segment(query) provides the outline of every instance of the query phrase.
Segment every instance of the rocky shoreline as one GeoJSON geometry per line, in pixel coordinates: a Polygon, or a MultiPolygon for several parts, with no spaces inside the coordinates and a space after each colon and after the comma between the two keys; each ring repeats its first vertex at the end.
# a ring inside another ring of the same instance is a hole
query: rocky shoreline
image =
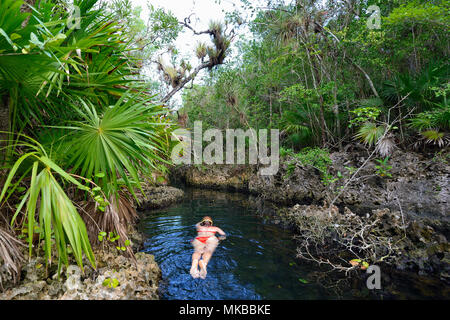
{"type": "Polygon", "coordinates": [[[3,284],[3,292],[0,291],[0,300],[159,300],[158,286],[161,276],[161,271],[153,255],[143,252],[137,252],[138,248],[142,247],[143,237],[134,228],[130,228],[129,238],[134,252],[135,259],[125,255],[112,246],[94,248],[97,267],[95,271],[86,259],[84,259],[84,274],[72,258],[67,268],[62,266],[59,279],[57,272],[57,263],[53,263],[46,272],[45,260],[42,256],[33,257],[22,267],[22,276],[19,283],[15,284],[10,281],[3,284]]]}
{"type": "MultiPolygon", "coordinates": [[[[172,170],[171,181],[178,180],[192,187],[238,192],[252,195],[259,212],[271,215],[272,222],[293,228],[299,235],[309,231],[303,224],[309,219],[315,219],[316,224],[322,214],[334,217],[325,223],[335,226],[338,221],[353,215],[359,219],[371,219],[383,213],[376,226],[382,236],[390,241],[399,240],[398,251],[392,250],[392,258],[388,266],[401,271],[411,271],[421,275],[431,275],[450,284],[450,247],[448,240],[450,233],[450,187],[449,183],[450,169],[446,155],[441,158],[427,158],[419,154],[397,150],[391,157],[388,175],[381,175],[374,159],[370,160],[348,184],[354,170],[359,167],[367,160],[368,154],[363,152],[337,152],[330,155],[332,163],[328,171],[333,178],[332,183],[325,184],[320,172],[316,168],[295,162],[289,157],[282,159],[279,172],[273,176],[259,176],[257,166],[241,165],[181,165],[172,170]],[[334,200],[333,206],[328,205],[334,200]]],[[[383,250],[383,246],[378,244],[379,249],[383,250]]]]}
{"type": "MultiPolygon", "coordinates": [[[[159,300],[158,288],[161,277],[161,271],[152,254],[141,252],[143,247],[144,237],[134,226],[129,226],[128,235],[131,247],[134,253],[134,259],[118,250],[113,246],[95,247],[94,251],[97,267],[95,271],[86,259],[84,259],[84,274],[72,258],[68,267],[62,267],[59,279],[57,273],[57,263],[53,263],[46,272],[44,256],[33,257],[22,267],[21,278],[18,283],[13,283],[12,279],[3,282],[3,290],[0,290],[0,300],[159,300]]],[[[144,190],[146,197],[140,194],[140,204],[134,203],[137,211],[166,207],[180,200],[184,194],[182,190],[173,187],[163,186],[146,186],[144,190]]],[[[3,279],[8,279],[7,274],[2,273],[3,279]]]]}
{"type": "MultiPolygon", "coordinates": [[[[338,207],[349,207],[352,211],[364,213],[369,210],[384,208],[395,210],[401,209],[410,216],[436,218],[450,222],[450,164],[445,160],[435,158],[429,159],[420,154],[396,150],[388,162],[393,166],[389,170],[390,177],[377,174],[377,164],[375,160],[368,161],[366,165],[359,171],[358,175],[338,196],[335,203],[338,207]]],[[[364,163],[368,156],[366,152],[335,152],[330,155],[332,163],[328,172],[337,180],[328,186],[324,185],[320,172],[316,168],[295,163],[292,158],[282,159],[278,173],[273,176],[260,176],[256,165],[182,165],[175,168],[171,171],[170,181],[180,180],[189,186],[219,190],[244,192],[257,196],[281,206],[292,206],[298,204],[316,204],[320,205],[334,199],[339,190],[350,177],[353,171],[364,163]]]]}
{"type": "Polygon", "coordinates": [[[145,198],[142,194],[138,194],[139,202],[141,203],[135,203],[135,208],[139,211],[158,209],[164,208],[169,206],[179,201],[183,198],[184,194],[183,190],[170,186],[145,186],[144,191],[146,196],[145,198]]]}

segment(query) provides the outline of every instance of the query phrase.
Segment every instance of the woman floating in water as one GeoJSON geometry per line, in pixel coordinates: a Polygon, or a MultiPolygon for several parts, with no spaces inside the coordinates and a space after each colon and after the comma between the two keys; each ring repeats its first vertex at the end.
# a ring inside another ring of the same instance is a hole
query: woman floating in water
{"type": "Polygon", "coordinates": [[[194,247],[194,252],[192,256],[192,265],[190,271],[191,276],[194,278],[202,277],[200,278],[205,279],[207,274],[207,265],[219,242],[218,238],[214,235],[218,232],[221,236],[220,238],[221,240],[225,239],[225,233],[219,228],[213,226],[213,221],[209,216],[205,216],[202,221],[196,224],[198,234],[196,238],[191,242],[194,247]],[[198,266],[200,266],[200,273],[198,270],[198,266]]]}

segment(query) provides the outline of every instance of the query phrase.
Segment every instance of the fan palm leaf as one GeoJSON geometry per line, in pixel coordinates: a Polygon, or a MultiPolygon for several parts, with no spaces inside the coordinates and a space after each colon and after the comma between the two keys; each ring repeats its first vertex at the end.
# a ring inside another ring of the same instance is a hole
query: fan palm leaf
{"type": "Polygon", "coordinates": [[[360,128],[355,136],[357,138],[361,140],[366,144],[372,146],[370,145],[375,145],[383,135],[385,132],[386,128],[383,126],[378,126],[374,123],[368,122],[363,125],[360,128]]]}
{"type": "Polygon", "coordinates": [[[71,126],[61,127],[69,131],[68,142],[71,146],[69,164],[73,166],[73,170],[88,179],[93,179],[105,189],[106,195],[117,194],[121,184],[125,185],[130,192],[135,196],[134,189],[140,187],[138,171],[146,172],[151,169],[156,169],[156,161],[164,162],[160,138],[155,133],[155,127],[163,124],[156,122],[151,122],[152,118],[161,113],[162,109],[157,106],[147,105],[144,101],[138,102],[132,99],[127,102],[122,101],[125,97],[112,106],[108,107],[100,116],[91,102],[80,101],[81,106],[78,110],[79,114],[85,120],[74,122],[71,126]]]}

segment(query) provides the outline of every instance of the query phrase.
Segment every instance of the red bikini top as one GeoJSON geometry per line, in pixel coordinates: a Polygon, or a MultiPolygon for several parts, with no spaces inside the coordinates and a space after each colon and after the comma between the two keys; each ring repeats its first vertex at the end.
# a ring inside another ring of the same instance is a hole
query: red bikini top
{"type": "Polygon", "coordinates": [[[214,234],[218,231],[203,230],[205,231],[199,230],[197,230],[198,233],[203,232],[210,232],[214,234]]]}

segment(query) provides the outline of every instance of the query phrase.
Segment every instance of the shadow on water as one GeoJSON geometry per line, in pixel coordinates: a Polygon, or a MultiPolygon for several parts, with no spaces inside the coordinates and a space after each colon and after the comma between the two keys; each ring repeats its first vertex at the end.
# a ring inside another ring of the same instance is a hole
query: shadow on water
{"type": "Polygon", "coordinates": [[[266,222],[257,214],[255,206],[248,202],[248,197],[237,193],[231,193],[191,189],[187,189],[184,201],[169,208],[144,213],[140,223],[140,228],[146,236],[144,250],[154,255],[162,271],[162,280],[160,284],[160,293],[163,299],[225,300],[230,299],[245,299],[252,300],[265,299],[282,300],[301,299],[331,299],[380,298],[369,294],[363,282],[353,282],[353,289],[341,295],[316,283],[312,275],[317,274],[318,267],[308,264],[303,264],[295,257],[296,250],[292,232],[275,225],[266,222]],[[208,266],[208,274],[206,279],[193,279],[189,273],[193,249],[190,241],[196,236],[195,225],[205,215],[212,216],[215,225],[223,229],[227,234],[227,239],[220,242],[208,266]]]}

